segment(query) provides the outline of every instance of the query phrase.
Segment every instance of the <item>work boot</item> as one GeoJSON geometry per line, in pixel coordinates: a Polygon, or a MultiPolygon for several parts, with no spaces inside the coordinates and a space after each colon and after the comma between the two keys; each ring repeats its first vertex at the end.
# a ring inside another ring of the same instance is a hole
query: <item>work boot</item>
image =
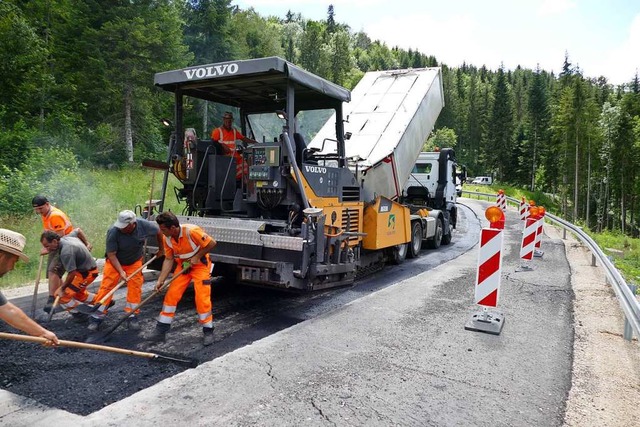
{"type": "Polygon", "coordinates": [[[89,318],[89,323],[87,327],[89,331],[94,332],[98,331],[104,319],[96,318],[92,316],[92,317],[89,318]]]}
{"type": "MultiPolygon", "coordinates": [[[[61,305],[57,305],[54,310],[54,314],[64,311],[64,309],[61,305]]],[[[53,305],[48,305],[50,306],[46,306],[42,309],[47,313],[50,313],[52,306],[53,305]]]]}
{"type": "Polygon", "coordinates": [[[170,328],[170,324],[160,323],[162,322],[157,322],[154,331],[149,335],[148,340],[156,342],[164,342],[166,338],[166,334],[169,330],[170,328]]]}
{"type": "Polygon", "coordinates": [[[211,328],[207,327],[203,327],[203,333],[204,335],[203,340],[203,344],[204,346],[208,346],[214,343],[214,337],[213,335],[214,329],[212,326],[211,328]]]}
{"type": "Polygon", "coordinates": [[[51,311],[51,307],[52,307],[56,297],[49,295],[48,299],[43,309],[44,311],[48,313],[51,311]]]}
{"type": "Polygon", "coordinates": [[[88,321],[89,317],[89,315],[82,313],[75,311],[77,312],[70,312],[70,314],[75,322],[79,323],[83,323],[88,321]]]}
{"type": "Polygon", "coordinates": [[[131,315],[127,320],[127,325],[128,329],[135,331],[139,331],[140,329],[140,325],[138,321],[138,319],[135,315],[131,315]]]}

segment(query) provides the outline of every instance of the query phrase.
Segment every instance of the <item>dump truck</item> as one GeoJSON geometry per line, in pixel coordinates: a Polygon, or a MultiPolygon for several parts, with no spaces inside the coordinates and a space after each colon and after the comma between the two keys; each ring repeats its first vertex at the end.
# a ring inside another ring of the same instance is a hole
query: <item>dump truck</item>
{"type": "Polygon", "coordinates": [[[358,277],[380,269],[387,263],[399,264],[407,257],[417,257],[423,245],[435,248],[450,241],[457,218],[455,203],[455,159],[452,149],[443,149],[434,156],[433,186],[405,186],[423,145],[444,105],[441,70],[436,68],[367,73],[352,92],[280,58],[272,57],[219,63],[162,72],[155,75],[155,86],[174,94],[175,114],[159,209],[163,209],[169,173],[174,174],[182,185],[173,192],[185,206],[179,221],[200,226],[218,242],[210,255],[215,266],[213,275],[225,275],[240,283],[291,290],[306,291],[350,284],[358,277]],[[236,156],[225,155],[219,143],[195,132],[197,120],[190,112],[202,101],[214,102],[235,113],[237,126],[241,133],[259,142],[250,146],[237,145],[245,173],[242,180],[236,180],[236,156]]]}

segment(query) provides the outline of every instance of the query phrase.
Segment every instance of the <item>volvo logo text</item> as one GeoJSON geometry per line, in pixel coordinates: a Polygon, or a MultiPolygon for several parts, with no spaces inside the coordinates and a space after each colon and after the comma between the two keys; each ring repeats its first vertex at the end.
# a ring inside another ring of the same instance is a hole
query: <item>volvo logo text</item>
{"type": "Polygon", "coordinates": [[[207,77],[215,77],[225,75],[230,75],[234,74],[238,72],[238,64],[234,63],[226,64],[212,66],[183,70],[189,80],[193,79],[194,77],[199,79],[207,77]]]}
{"type": "Polygon", "coordinates": [[[326,174],[327,170],[326,171],[326,167],[314,166],[305,165],[305,169],[307,172],[323,174],[326,174]]]}

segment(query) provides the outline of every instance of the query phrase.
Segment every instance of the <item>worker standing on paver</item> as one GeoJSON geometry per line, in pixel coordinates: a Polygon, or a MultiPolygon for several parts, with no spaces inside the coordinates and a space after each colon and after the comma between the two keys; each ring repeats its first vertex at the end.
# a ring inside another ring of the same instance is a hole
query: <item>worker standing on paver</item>
{"type": "Polygon", "coordinates": [[[163,241],[165,258],[156,286],[157,290],[161,289],[173,267],[175,260],[177,264],[173,272],[174,276],[188,268],[186,272],[174,280],[169,287],[164,299],[162,309],[155,328],[149,339],[153,341],[164,341],[172,323],[178,303],[189,283],[193,280],[194,284],[196,309],[199,323],[203,326],[203,344],[207,346],[213,344],[213,321],[211,297],[211,276],[212,264],[209,257],[209,252],[216,246],[216,241],[205,233],[200,227],[189,224],[181,225],[175,215],[170,212],[163,212],[157,216],[156,221],[164,237],[163,241]]]}
{"type": "MultiPolygon", "coordinates": [[[[143,252],[147,237],[156,236],[159,247],[157,258],[163,255],[162,241],[164,238],[157,223],[136,217],[135,213],[130,210],[125,210],[119,213],[117,220],[107,232],[106,241],[106,260],[103,271],[103,279],[96,297],[96,301],[101,301],[121,280],[125,280],[127,284],[127,296],[124,311],[131,314],[127,322],[130,330],[139,330],[138,316],[140,310],[132,311],[141,303],[142,287],[144,280],[141,270],[127,280],[127,277],[143,266],[143,252]]],[[[98,330],[106,315],[112,297],[108,297],[96,312],[91,316],[88,328],[93,331],[98,330]]]]}
{"type": "Polygon", "coordinates": [[[78,238],[70,235],[62,237],[54,231],[44,231],[41,236],[41,243],[49,253],[57,252],[61,263],[67,274],[64,281],[56,293],[60,298],[60,306],[71,313],[74,318],[79,321],[84,321],[89,317],[74,310],[80,303],[92,303],[95,299],[95,294],[88,292],[86,288],[95,280],[99,273],[95,260],[84,243],[78,238]]]}
{"type": "MultiPolygon", "coordinates": [[[[0,319],[6,322],[10,325],[31,335],[44,338],[48,340],[44,345],[54,345],[59,343],[57,336],[52,332],[44,328],[30,318],[19,308],[7,300],[4,295],[0,291],[0,319]]],[[[7,229],[0,229],[0,278],[13,269],[19,258],[28,263],[29,258],[23,252],[26,241],[25,237],[21,234],[7,229]]]]}
{"type": "MultiPolygon", "coordinates": [[[[60,236],[65,236],[74,231],[74,227],[66,214],[61,210],[51,205],[48,199],[42,195],[37,195],[32,200],[32,205],[34,210],[37,214],[41,215],[43,227],[43,231],[52,231],[56,233],[60,236]]],[[[58,252],[49,252],[43,247],[40,255],[48,255],[46,275],[48,279],[49,293],[48,300],[44,308],[45,312],[49,312],[54,301],[55,294],[62,284],[62,277],[65,272],[60,262],[58,252]]],[[[76,228],[77,236],[91,252],[92,246],[89,242],[81,229],[76,228]]]]}

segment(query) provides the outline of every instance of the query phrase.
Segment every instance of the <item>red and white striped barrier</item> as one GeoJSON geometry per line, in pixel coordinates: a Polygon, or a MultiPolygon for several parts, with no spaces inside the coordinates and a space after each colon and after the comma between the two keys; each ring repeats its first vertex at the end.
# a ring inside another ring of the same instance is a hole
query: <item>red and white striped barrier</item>
{"type": "Polygon", "coordinates": [[[525,220],[529,215],[528,207],[523,197],[519,205],[519,210],[520,220],[525,220]]]}
{"type": "Polygon", "coordinates": [[[506,195],[505,195],[503,190],[500,190],[497,195],[496,201],[496,205],[504,212],[506,211],[506,195]]]}
{"type": "Polygon", "coordinates": [[[544,255],[544,251],[541,250],[541,241],[542,235],[544,231],[544,216],[539,216],[537,221],[537,225],[535,245],[534,256],[537,257],[541,257],[544,255]]]}
{"type": "Polygon", "coordinates": [[[487,307],[497,307],[501,274],[501,251],[503,243],[503,235],[502,230],[491,228],[484,228],[481,230],[475,293],[475,303],[487,307]]]}
{"type": "Polygon", "coordinates": [[[525,226],[523,233],[521,246],[520,253],[520,257],[523,262],[519,270],[532,270],[528,262],[532,260],[534,255],[537,232],[538,226],[537,222],[534,218],[530,217],[526,219],[525,226]]]}

